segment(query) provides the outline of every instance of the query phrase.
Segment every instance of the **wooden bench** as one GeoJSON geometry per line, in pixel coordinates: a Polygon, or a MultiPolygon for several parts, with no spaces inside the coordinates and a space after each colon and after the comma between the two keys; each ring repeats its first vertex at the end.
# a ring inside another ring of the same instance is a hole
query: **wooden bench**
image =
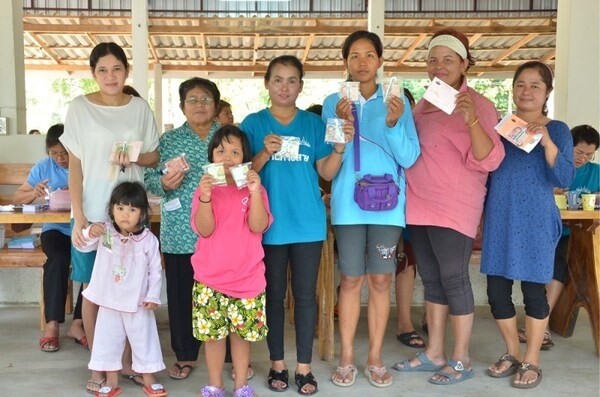
{"type": "MultiPolygon", "coordinates": [[[[32,250],[18,249],[9,249],[5,247],[0,250],[0,267],[23,268],[41,268],[43,273],[43,266],[47,258],[42,249],[38,247],[32,250]]],[[[33,164],[0,164],[0,185],[7,189],[14,191],[26,181],[33,164]]],[[[72,282],[69,280],[66,308],[67,313],[71,314],[73,310],[72,282]]],[[[40,326],[42,330],[45,325],[43,290],[43,283],[39,300],[40,304],[40,326]]],[[[30,233],[29,229],[24,231],[14,232],[11,224],[4,224],[6,237],[30,233]]],[[[0,195],[0,205],[12,204],[12,193],[3,192],[0,195]]]]}

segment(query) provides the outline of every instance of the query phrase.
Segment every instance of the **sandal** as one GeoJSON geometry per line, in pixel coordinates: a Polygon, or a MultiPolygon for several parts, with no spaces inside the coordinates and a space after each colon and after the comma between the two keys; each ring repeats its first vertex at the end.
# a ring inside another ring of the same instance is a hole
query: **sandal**
{"type": "Polygon", "coordinates": [[[102,386],[97,392],[95,395],[97,397],[115,397],[121,394],[122,391],[121,388],[117,387],[106,386],[102,386]]]}
{"type": "Polygon", "coordinates": [[[419,334],[414,330],[409,332],[397,334],[396,339],[408,347],[417,348],[421,349],[425,347],[425,343],[419,334]]]}
{"type": "Polygon", "coordinates": [[[257,395],[255,391],[252,387],[247,384],[246,384],[235,390],[234,389],[233,397],[257,397],[257,395]]]}
{"type": "Polygon", "coordinates": [[[269,371],[267,380],[269,389],[276,392],[282,392],[287,390],[289,386],[289,374],[287,369],[280,371],[275,371],[272,367],[269,371]],[[274,387],[274,383],[278,381],[285,384],[285,386],[281,388],[274,387]]]}
{"type": "Polygon", "coordinates": [[[454,372],[446,372],[441,370],[435,373],[438,377],[442,377],[442,379],[436,379],[433,377],[428,380],[430,383],[438,385],[450,385],[459,383],[464,381],[470,379],[476,375],[473,369],[466,369],[461,361],[449,360],[447,366],[451,367],[454,372]]]}
{"type": "Polygon", "coordinates": [[[544,338],[541,346],[541,350],[545,350],[543,351],[549,350],[554,346],[554,342],[552,341],[550,332],[547,329],[544,334],[544,338]]]}
{"type": "Polygon", "coordinates": [[[178,371],[178,375],[174,375],[173,373],[169,372],[169,375],[172,379],[181,380],[188,378],[194,368],[193,366],[188,364],[182,365],[177,362],[176,361],[171,369],[176,368],[178,371]]]}
{"type": "Polygon", "coordinates": [[[525,328],[521,328],[517,330],[518,338],[520,343],[527,343],[527,335],[526,330],[525,328]]]}
{"type": "Polygon", "coordinates": [[[207,385],[202,388],[199,397],[225,397],[225,392],[224,388],[220,388],[215,386],[207,385]]]}
{"type": "Polygon", "coordinates": [[[48,336],[44,337],[41,337],[39,341],[39,346],[41,351],[46,352],[55,352],[59,350],[60,345],[58,336],[48,336]],[[47,346],[52,346],[50,347],[47,346]]]}
{"type": "Polygon", "coordinates": [[[104,386],[106,379],[102,379],[98,380],[89,379],[86,384],[86,391],[91,394],[95,394],[99,392],[100,389],[104,386]]]}
{"type": "Polygon", "coordinates": [[[338,366],[334,373],[331,378],[333,384],[337,386],[343,387],[347,387],[352,386],[355,382],[358,371],[354,364],[350,364],[345,366],[338,366]],[[334,377],[335,372],[339,373],[341,376],[341,380],[335,380],[334,377]],[[350,379],[349,383],[344,381],[350,379]],[[347,376],[351,374],[351,377],[347,376]]]}
{"type": "Polygon", "coordinates": [[[377,367],[373,365],[369,365],[365,368],[364,373],[368,380],[370,384],[376,387],[382,388],[391,386],[393,382],[393,378],[389,372],[387,371],[385,366],[377,367]],[[383,381],[384,375],[387,373],[391,378],[387,381],[383,381]],[[373,377],[374,374],[378,376],[381,382],[377,382],[373,377]]]}
{"type": "Polygon", "coordinates": [[[130,375],[126,374],[121,374],[121,377],[132,382],[137,386],[142,387],[144,386],[143,378],[142,374],[136,373],[134,373],[130,375]]]}
{"type": "Polygon", "coordinates": [[[486,372],[490,377],[497,378],[504,378],[512,375],[516,372],[518,367],[519,367],[520,363],[516,358],[508,353],[504,353],[499,359],[498,361],[493,364],[496,368],[496,369],[500,368],[503,362],[511,362],[511,365],[505,370],[501,372],[492,371],[489,367],[486,372]]]}
{"type": "Polygon", "coordinates": [[[515,383],[515,379],[511,384],[513,387],[523,389],[530,389],[538,386],[542,379],[542,370],[538,367],[532,364],[523,362],[521,363],[516,371],[519,375],[519,379],[521,379],[525,373],[525,372],[530,371],[535,371],[538,375],[537,379],[531,383],[515,383]]]}
{"type": "Polygon", "coordinates": [[[143,392],[149,397],[165,397],[168,395],[167,391],[162,384],[158,383],[155,384],[147,385],[142,388],[143,392]]]}
{"type": "MultiPolygon", "coordinates": [[[[249,380],[253,378],[255,373],[251,365],[249,363],[246,378],[246,380],[249,380]]],[[[234,382],[235,381],[236,377],[234,368],[232,365],[231,370],[231,378],[234,382]]]]}
{"type": "Polygon", "coordinates": [[[295,373],[295,383],[298,388],[298,393],[302,395],[312,395],[318,392],[318,385],[312,372],[305,374],[301,374],[295,373]],[[302,389],[307,385],[311,385],[314,386],[314,390],[311,392],[307,392],[302,389]]]}

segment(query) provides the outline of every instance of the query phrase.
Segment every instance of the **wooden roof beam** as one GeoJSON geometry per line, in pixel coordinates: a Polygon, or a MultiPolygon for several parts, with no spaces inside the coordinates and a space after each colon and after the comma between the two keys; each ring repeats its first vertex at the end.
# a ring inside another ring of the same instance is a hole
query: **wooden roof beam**
{"type": "Polygon", "coordinates": [[[420,34],[404,52],[401,57],[397,60],[396,65],[399,66],[404,63],[405,60],[409,58],[412,53],[416,48],[420,46],[427,37],[427,35],[425,34],[420,34]]]}
{"type": "Polygon", "coordinates": [[[516,42],[509,48],[505,50],[499,55],[489,63],[493,66],[501,61],[533,39],[539,35],[536,33],[532,33],[522,38],[516,42]]]}
{"type": "Polygon", "coordinates": [[[59,58],[55,56],[49,48],[43,42],[39,37],[39,36],[34,33],[28,32],[30,33],[28,33],[31,39],[42,51],[47,57],[51,59],[57,64],[61,64],[59,58]]]}

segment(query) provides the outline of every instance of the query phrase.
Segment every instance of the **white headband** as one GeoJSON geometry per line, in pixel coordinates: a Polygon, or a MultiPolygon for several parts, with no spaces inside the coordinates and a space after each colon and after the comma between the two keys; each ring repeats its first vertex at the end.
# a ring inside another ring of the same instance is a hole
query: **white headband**
{"type": "Polygon", "coordinates": [[[438,46],[445,46],[459,54],[463,59],[467,59],[467,50],[463,44],[459,39],[454,36],[450,35],[441,35],[432,39],[429,44],[428,50],[431,51],[433,47],[438,46]]]}

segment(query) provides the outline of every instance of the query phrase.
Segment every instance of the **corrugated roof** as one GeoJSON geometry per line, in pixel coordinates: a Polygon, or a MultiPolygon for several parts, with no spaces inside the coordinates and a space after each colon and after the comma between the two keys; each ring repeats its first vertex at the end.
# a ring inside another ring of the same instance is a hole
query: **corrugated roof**
{"type": "MultiPolygon", "coordinates": [[[[160,63],[164,73],[202,74],[217,78],[235,76],[249,77],[262,76],[269,61],[276,56],[286,54],[295,55],[304,62],[307,77],[339,77],[342,73],[341,45],[345,37],[354,30],[367,28],[367,18],[338,18],[326,17],[304,18],[258,18],[162,17],[151,14],[149,18],[149,64],[160,63]]],[[[389,73],[410,74],[423,72],[427,46],[433,32],[444,26],[451,26],[467,34],[471,42],[471,51],[477,62],[469,73],[487,76],[498,73],[510,74],[523,60],[540,59],[552,65],[554,61],[556,38],[556,15],[507,18],[471,17],[399,18],[385,18],[384,70],[389,73]]],[[[93,47],[99,42],[114,41],[123,47],[131,57],[131,18],[119,12],[115,15],[90,16],[44,15],[24,13],[24,49],[26,69],[45,70],[88,71],[88,58],[93,47]]]]}

